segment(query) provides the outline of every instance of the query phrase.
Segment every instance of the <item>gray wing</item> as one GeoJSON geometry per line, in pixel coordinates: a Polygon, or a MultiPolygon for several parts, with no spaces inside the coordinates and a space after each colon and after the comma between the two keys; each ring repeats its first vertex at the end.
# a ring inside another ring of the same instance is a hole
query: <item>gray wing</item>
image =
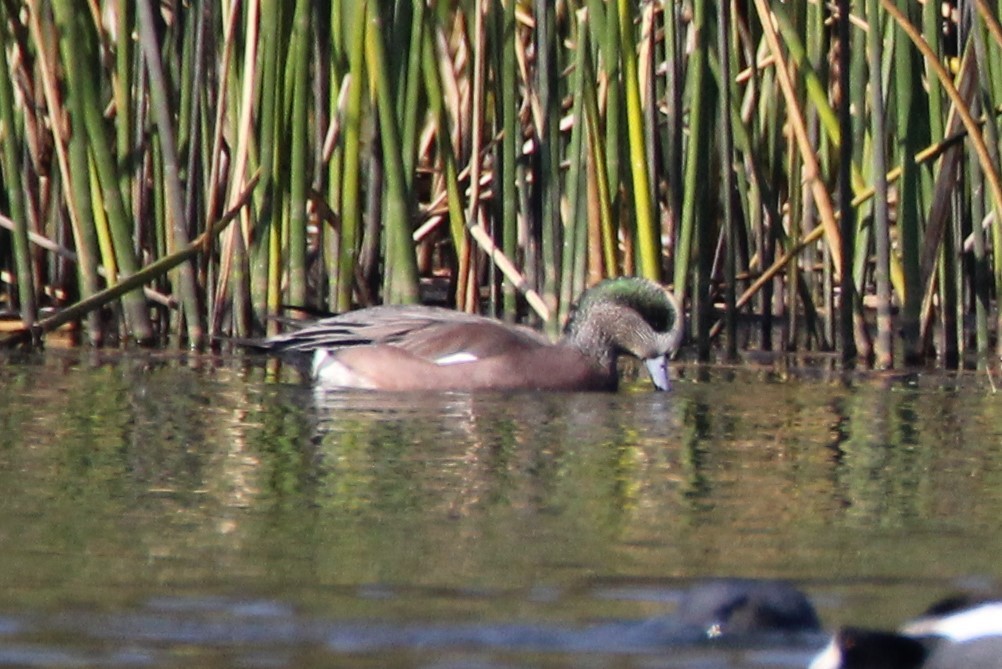
{"type": "Polygon", "coordinates": [[[398,347],[423,357],[434,359],[461,352],[469,353],[479,358],[488,356],[499,350],[507,350],[545,345],[550,343],[542,334],[523,326],[510,326],[490,318],[437,307],[388,305],[357,310],[317,321],[301,329],[258,342],[262,349],[274,352],[311,353],[316,350],[371,345],[389,345],[398,347]]]}

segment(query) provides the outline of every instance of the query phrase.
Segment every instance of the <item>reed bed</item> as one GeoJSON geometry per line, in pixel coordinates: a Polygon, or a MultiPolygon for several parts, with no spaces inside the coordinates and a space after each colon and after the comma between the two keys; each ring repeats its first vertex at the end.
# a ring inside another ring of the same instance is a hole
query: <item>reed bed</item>
{"type": "Polygon", "coordinates": [[[276,331],[279,315],[340,311],[370,303],[436,302],[558,328],[580,290],[607,275],[638,274],[670,284],[687,305],[690,337],[699,358],[734,357],[741,349],[833,351],[883,367],[938,361],[945,366],[1000,348],[997,297],[1002,286],[1002,194],[996,114],[1002,87],[1002,38],[997,3],[885,0],[774,2],[579,0],[325,1],[4,0],[0,78],[0,273],[3,310],[16,324],[7,342],[76,322],[85,341],[204,346],[218,336],[253,336],[276,331]]]}

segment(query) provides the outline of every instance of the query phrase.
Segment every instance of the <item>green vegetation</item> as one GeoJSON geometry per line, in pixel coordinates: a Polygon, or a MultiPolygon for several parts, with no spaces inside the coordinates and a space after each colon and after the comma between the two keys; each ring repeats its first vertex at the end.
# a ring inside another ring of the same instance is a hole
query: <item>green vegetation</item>
{"type": "Polygon", "coordinates": [[[334,312],[373,302],[435,301],[557,327],[581,288],[608,275],[638,274],[669,282],[689,307],[691,336],[701,357],[740,349],[841,351],[885,367],[937,359],[947,366],[1002,346],[996,300],[1002,287],[1002,189],[995,110],[1002,91],[1002,30],[998,2],[961,3],[963,15],[935,0],[747,2],[590,0],[478,1],[365,0],[210,2],[11,0],[1,3],[0,108],[0,307],[26,331],[43,333],[73,320],[91,343],[121,340],[203,347],[215,334],[250,336],[275,329],[284,304],[334,312]]]}

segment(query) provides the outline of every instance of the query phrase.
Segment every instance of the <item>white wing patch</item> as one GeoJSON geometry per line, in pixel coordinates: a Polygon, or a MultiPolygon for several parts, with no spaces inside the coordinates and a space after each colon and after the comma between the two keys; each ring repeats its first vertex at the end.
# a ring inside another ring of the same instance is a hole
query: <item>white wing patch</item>
{"type": "Polygon", "coordinates": [[[909,634],[915,635],[930,634],[945,637],[954,643],[961,643],[987,636],[1002,636],[1002,602],[988,602],[939,618],[919,619],[905,626],[904,631],[909,634]]]}
{"type": "Polygon", "coordinates": [[[438,365],[447,365],[463,363],[474,362],[478,360],[478,357],[468,352],[459,352],[447,355],[433,361],[438,365]]]}
{"type": "Polygon", "coordinates": [[[842,654],[836,641],[832,640],[811,662],[808,669],[838,669],[842,663],[842,654]]]}

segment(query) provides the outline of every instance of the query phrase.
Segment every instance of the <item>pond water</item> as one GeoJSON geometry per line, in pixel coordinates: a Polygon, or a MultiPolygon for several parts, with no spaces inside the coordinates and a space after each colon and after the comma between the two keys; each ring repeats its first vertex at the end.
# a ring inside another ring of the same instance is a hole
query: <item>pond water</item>
{"type": "Polygon", "coordinates": [[[788,578],[811,597],[826,628],[847,624],[891,627],[956,589],[993,587],[1002,573],[1002,411],[984,372],[840,375],[824,360],[805,366],[677,367],[674,392],[658,394],[639,383],[616,394],[316,394],[293,377],[244,358],[55,350],[0,364],[0,666],[239,667],[701,667],[803,667],[824,640],[822,633],[728,643],[689,638],[672,625],[672,614],[686,589],[710,577],[788,578]]]}

